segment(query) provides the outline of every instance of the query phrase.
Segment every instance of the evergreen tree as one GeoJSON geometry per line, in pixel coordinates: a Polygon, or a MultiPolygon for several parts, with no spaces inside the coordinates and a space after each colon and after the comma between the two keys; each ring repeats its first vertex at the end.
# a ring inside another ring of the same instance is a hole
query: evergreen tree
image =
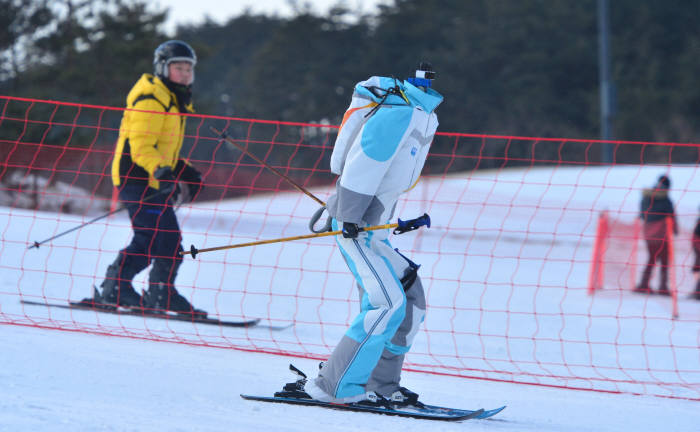
{"type": "Polygon", "coordinates": [[[54,18],[53,13],[48,6],[48,0],[27,2],[20,0],[0,0],[0,28],[4,29],[0,33],[0,83],[4,81],[17,86],[17,80],[22,72],[31,66],[32,61],[37,61],[31,58],[32,53],[30,48],[36,34],[44,31],[54,18]]]}
{"type": "MultiPolygon", "coordinates": [[[[298,7],[292,18],[244,14],[219,25],[211,21],[179,28],[175,37],[188,41],[199,53],[194,99],[198,113],[301,122],[339,123],[355,83],[374,74],[405,78],[419,61],[432,61],[439,76],[434,86],[446,96],[439,110],[441,130],[508,135],[579,138],[597,138],[599,133],[597,1],[559,2],[540,0],[396,0],[381,7],[375,16],[360,16],[339,5],[324,16],[314,15],[308,7],[298,7]]],[[[166,38],[161,29],[168,13],[150,10],[145,0],[0,0],[0,23],[6,30],[0,34],[0,90],[3,94],[123,107],[125,94],[141,73],[151,71],[152,50],[166,38]]],[[[700,128],[695,118],[700,110],[700,93],[696,77],[700,61],[700,4],[694,0],[667,2],[620,0],[611,3],[611,55],[617,98],[614,137],[623,140],[700,141],[700,128]]],[[[503,152],[505,141],[485,149],[495,156],[503,152]]],[[[650,149],[649,158],[669,158],[662,149],[650,149]]],[[[617,153],[629,159],[636,150],[630,147],[617,153]]]]}

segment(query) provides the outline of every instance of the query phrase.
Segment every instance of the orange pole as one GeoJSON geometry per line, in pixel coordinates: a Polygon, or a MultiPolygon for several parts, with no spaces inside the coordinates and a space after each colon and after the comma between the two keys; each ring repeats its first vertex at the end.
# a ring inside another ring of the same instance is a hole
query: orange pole
{"type": "Polygon", "coordinates": [[[119,203],[118,200],[119,190],[117,187],[113,187],[111,200],[110,207],[110,211],[115,211],[117,208],[119,203]]]}
{"type": "Polygon", "coordinates": [[[592,295],[598,287],[598,285],[602,283],[601,279],[602,255],[601,257],[604,241],[604,233],[607,217],[606,211],[600,213],[598,221],[594,243],[589,276],[588,290],[587,291],[588,295],[592,295]]]}
{"type": "Polygon", "coordinates": [[[604,285],[604,278],[605,256],[607,249],[608,245],[609,233],[609,220],[608,216],[607,211],[604,211],[602,215],[603,221],[602,219],[601,249],[598,256],[599,258],[598,279],[597,288],[602,289],[604,285]]]}
{"type": "Polygon", "coordinates": [[[678,318],[679,314],[678,310],[676,278],[675,269],[674,242],[673,218],[669,216],[670,217],[666,217],[666,239],[668,250],[668,282],[672,300],[672,312],[673,318],[678,318]]]}
{"type": "Polygon", "coordinates": [[[636,275],[638,263],[637,259],[638,257],[638,248],[640,237],[640,222],[638,218],[635,218],[633,226],[633,243],[631,255],[631,264],[630,279],[631,285],[630,289],[633,290],[636,288],[636,275]]]}

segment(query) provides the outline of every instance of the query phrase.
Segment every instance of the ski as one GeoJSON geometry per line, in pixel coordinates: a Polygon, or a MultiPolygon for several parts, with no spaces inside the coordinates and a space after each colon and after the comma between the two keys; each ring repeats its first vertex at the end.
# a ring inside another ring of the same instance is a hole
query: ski
{"type": "Polygon", "coordinates": [[[475,418],[480,419],[484,419],[489,418],[499,413],[507,407],[505,405],[498,408],[488,410],[484,410],[484,412],[475,418]]]}
{"type": "Polygon", "coordinates": [[[366,406],[355,404],[338,404],[309,399],[282,397],[270,397],[241,394],[242,398],[247,400],[276,403],[281,403],[320,407],[341,410],[372,413],[431,420],[454,421],[458,421],[474,419],[482,419],[490,417],[498,413],[503,410],[505,406],[496,409],[485,411],[484,409],[474,410],[467,410],[443,407],[432,405],[425,405],[422,407],[411,407],[392,409],[366,406]]]}
{"type": "MultiPolygon", "coordinates": [[[[20,300],[22,304],[55,308],[79,310],[84,310],[118,315],[133,316],[179,321],[210,325],[217,325],[227,327],[252,327],[258,325],[260,319],[252,319],[237,321],[233,321],[221,320],[213,318],[203,318],[173,313],[153,313],[140,309],[129,309],[107,305],[93,304],[89,304],[78,302],[68,302],[67,304],[20,300]]],[[[269,326],[271,329],[280,330],[289,326],[269,326]]]]}

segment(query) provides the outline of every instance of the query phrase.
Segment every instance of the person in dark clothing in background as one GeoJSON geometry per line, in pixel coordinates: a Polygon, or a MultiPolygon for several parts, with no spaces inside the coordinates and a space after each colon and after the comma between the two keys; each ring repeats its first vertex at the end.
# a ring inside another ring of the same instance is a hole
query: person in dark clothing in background
{"type": "Polygon", "coordinates": [[[652,293],[649,284],[654,267],[657,261],[660,263],[660,283],[657,293],[664,295],[669,295],[668,281],[669,259],[669,240],[667,236],[667,221],[669,217],[673,227],[673,233],[677,235],[677,224],[673,205],[669,197],[670,180],[668,176],[662,175],[658,179],[654,188],[644,190],[640,210],[640,217],[643,222],[644,235],[648,252],[648,259],[642,275],[642,280],[634,291],[641,293],[652,293]]]}
{"type": "Polygon", "coordinates": [[[696,223],[693,233],[692,244],[695,256],[695,260],[692,269],[692,271],[695,277],[696,284],[694,292],[691,294],[691,298],[695,299],[700,300],[700,216],[699,216],[696,223]]]}

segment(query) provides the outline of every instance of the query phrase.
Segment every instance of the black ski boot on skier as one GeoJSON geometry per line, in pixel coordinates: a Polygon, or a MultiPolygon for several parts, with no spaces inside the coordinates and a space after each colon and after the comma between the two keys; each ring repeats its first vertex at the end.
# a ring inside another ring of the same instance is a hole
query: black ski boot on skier
{"type": "Polygon", "coordinates": [[[192,304],[183,296],[178,292],[174,286],[174,282],[181,260],[161,259],[154,259],[149,278],[149,289],[143,293],[143,308],[150,313],[164,313],[168,311],[177,313],[186,316],[190,316],[196,319],[207,317],[207,312],[194,308],[192,304]]]}
{"type": "Polygon", "coordinates": [[[129,257],[121,252],[117,258],[107,269],[104,280],[101,285],[102,291],[94,287],[93,297],[89,297],[81,300],[80,304],[85,306],[112,309],[117,307],[134,308],[140,308],[142,305],[142,298],[134,289],[131,282],[134,276],[138,273],[139,269],[135,269],[129,257]]]}

